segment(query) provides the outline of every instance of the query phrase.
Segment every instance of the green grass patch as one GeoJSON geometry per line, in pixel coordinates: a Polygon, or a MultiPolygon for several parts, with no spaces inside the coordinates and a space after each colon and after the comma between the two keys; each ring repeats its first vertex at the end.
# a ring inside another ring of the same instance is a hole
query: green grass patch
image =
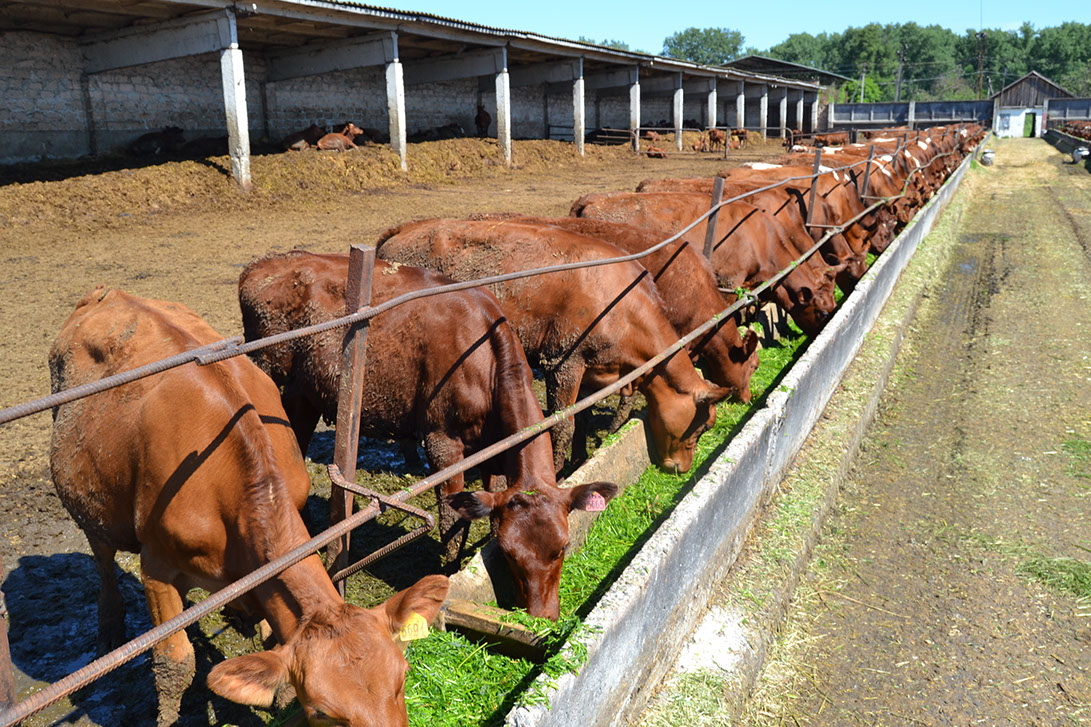
{"type": "Polygon", "coordinates": [[[1031,578],[1056,591],[1073,595],[1080,599],[1091,599],[1091,563],[1068,557],[1051,558],[1037,557],[1021,563],[1018,569],[1020,574],[1031,578]]]}
{"type": "Polygon", "coordinates": [[[753,404],[726,403],[719,406],[715,426],[700,438],[691,472],[675,475],[651,467],[610,504],[593,525],[582,549],[566,558],[561,580],[560,597],[562,618],[556,623],[515,612],[510,618],[546,637],[548,659],[543,666],[498,655],[455,633],[435,633],[410,645],[407,656],[412,666],[407,678],[406,694],[410,723],[413,727],[445,727],[500,724],[515,703],[534,704],[546,701],[545,685],[566,672],[576,672],[586,658],[586,651],[574,636],[585,627],[581,621],[683,496],[705,471],[704,464],[714,459],[724,449],[726,440],[741,426],[748,413],[763,402],[765,394],[774,389],[782,374],[800,353],[807,338],[801,335],[761,351],[761,364],[752,379],[753,404]],[[535,681],[541,673],[551,677],[544,686],[535,681]]]}
{"type": "Polygon", "coordinates": [[[1063,449],[1070,457],[1069,474],[1078,478],[1091,479],[1091,441],[1079,438],[1073,438],[1063,443],[1063,449]]]}

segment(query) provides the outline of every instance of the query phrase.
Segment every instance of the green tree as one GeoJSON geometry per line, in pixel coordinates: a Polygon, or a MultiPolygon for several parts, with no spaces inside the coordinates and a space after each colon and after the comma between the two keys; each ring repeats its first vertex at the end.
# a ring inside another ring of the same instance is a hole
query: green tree
{"type": "Polygon", "coordinates": [[[739,31],[727,28],[707,28],[701,29],[692,27],[678,32],[665,39],[662,53],[670,57],[688,60],[707,65],[720,65],[741,56],[745,38],[739,31]]]}
{"type": "Polygon", "coordinates": [[[630,51],[630,47],[628,43],[618,40],[604,39],[600,41],[595,39],[586,37],[581,35],[577,38],[577,42],[591,44],[622,51],[630,51]]]}

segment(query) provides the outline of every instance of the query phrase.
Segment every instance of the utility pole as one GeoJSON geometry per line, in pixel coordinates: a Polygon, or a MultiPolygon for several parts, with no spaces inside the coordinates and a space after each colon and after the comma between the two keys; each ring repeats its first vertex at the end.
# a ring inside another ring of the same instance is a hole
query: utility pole
{"type": "Polygon", "coordinates": [[[982,98],[983,82],[983,68],[985,47],[986,33],[982,30],[976,34],[978,42],[978,72],[977,95],[978,100],[982,98]]]}
{"type": "Polygon", "coordinates": [[[866,63],[862,68],[862,73],[860,85],[859,102],[863,104],[864,96],[864,88],[866,80],[866,63]]]}
{"type": "Polygon", "coordinates": [[[895,102],[900,102],[903,66],[904,60],[905,48],[903,45],[897,53],[898,59],[895,94],[895,102]]]}

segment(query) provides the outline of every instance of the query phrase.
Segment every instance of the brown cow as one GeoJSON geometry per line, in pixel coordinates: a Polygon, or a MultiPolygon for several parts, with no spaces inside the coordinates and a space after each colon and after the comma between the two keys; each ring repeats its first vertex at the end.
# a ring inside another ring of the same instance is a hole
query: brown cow
{"type": "MultiPolygon", "coordinates": [[[[548,408],[553,412],[575,403],[582,389],[593,390],[610,384],[668,348],[678,336],[664,312],[660,297],[643,266],[632,262],[545,274],[491,285],[530,359],[545,370],[548,408]]],[[[621,251],[605,242],[563,230],[505,221],[469,221],[436,219],[406,224],[383,233],[376,248],[383,259],[433,267],[460,281],[551,264],[618,257],[621,251]]],[[[648,425],[661,467],[682,473],[691,467],[698,436],[715,423],[715,405],[731,393],[728,389],[707,384],[697,373],[688,357],[675,355],[636,383],[648,400],[648,425]]],[[[560,470],[573,432],[572,422],[554,427],[554,465],[560,470]]],[[[573,458],[581,456],[586,443],[577,440],[573,458]]]]}
{"type": "Polygon", "coordinates": [[[847,132],[830,132],[832,133],[815,134],[815,145],[819,147],[842,145],[849,143],[849,136],[847,132]]]}
{"type": "MultiPolygon", "coordinates": [[[[709,262],[689,241],[682,238],[637,261],[653,275],[653,280],[664,302],[664,311],[679,335],[685,335],[724,309],[726,304],[718,288],[714,271],[709,262]]],[[[758,337],[753,330],[740,337],[735,320],[729,318],[718,330],[688,346],[694,361],[708,380],[731,391],[730,396],[743,403],[751,400],[750,377],[759,364],[757,353],[758,337]]],[[[473,219],[507,220],[521,224],[552,226],[602,240],[628,253],[641,252],[661,242],[666,235],[626,224],[576,217],[555,218],[524,216],[517,214],[495,214],[474,215],[473,219]]]]}
{"type": "Polygon", "coordinates": [[[350,149],[357,148],[353,140],[364,132],[361,129],[350,122],[345,125],[341,132],[328,134],[324,135],[316,144],[317,148],[321,150],[329,150],[346,151],[350,149]]]}
{"type": "Polygon", "coordinates": [[[664,149],[653,145],[648,147],[646,154],[648,158],[664,159],[668,157],[664,149]]]}
{"type": "MultiPolygon", "coordinates": [[[[717,220],[716,241],[711,261],[720,286],[733,290],[741,286],[750,290],[792,264],[798,255],[784,227],[774,218],[752,205],[735,202],[722,206],[717,220]]],[[[571,215],[626,223],[670,234],[676,233],[708,210],[709,200],[705,193],[611,193],[587,195],[572,205],[571,215]]],[[[775,300],[795,321],[804,332],[813,335],[820,330],[836,306],[833,294],[834,272],[817,256],[813,256],[797,267],[766,295],[775,300]]],[[[704,239],[706,223],[702,221],[688,234],[695,239],[704,239]]]]}
{"type": "Polygon", "coordinates": [[[709,146],[711,151],[716,151],[722,149],[726,140],[726,132],[720,129],[710,129],[708,133],[709,135],[709,146]]]}
{"type": "Polygon", "coordinates": [[[325,128],[316,124],[313,124],[306,129],[289,134],[282,139],[281,144],[285,150],[302,151],[313,146],[317,145],[320,139],[325,136],[327,132],[325,128]]]}
{"type": "Polygon", "coordinates": [[[477,108],[477,112],[475,118],[475,123],[478,137],[484,138],[487,137],[492,121],[491,115],[488,113],[483,105],[479,104],[477,108]]]}
{"type": "MultiPolygon", "coordinates": [[[[746,197],[744,201],[772,215],[783,225],[798,253],[806,251],[827,232],[826,228],[817,226],[837,223],[830,204],[821,195],[815,198],[815,214],[812,220],[816,226],[809,229],[805,225],[809,200],[803,188],[789,184],[783,187],[756,192],[746,197]]],[[[833,235],[821,248],[821,253],[828,264],[837,270],[837,283],[845,293],[851,291],[867,269],[866,255],[850,246],[843,235],[833,235]]],[[[691,179],[669,179],[645,180],[638,185],[636,192],[700,192],[711,195],[714,180],[708,177],[691,179]]],[[[775,182],[759,174],[752,178],[727,178],[723,192],[724,198],[733,198],[775,182]]],[[[744,171],[746,166],[730,172],[744,171]]]]}
{"type": "MultiPolygon", "coordinates": [[[[361,432],[381,437],[422,440],[433,471],[447,467],[499,440],[542,421],[542,411],[532,389],[532,375],[523,350],[491,293],[477,288],[409,302],[374,317],[370,325],[361,410],[361,432]]],[[[500,546],[511,568],[518,604],[534,615],[557,619],[559,611],[558,588],[569,511],[584,508],[593,491],[608,499],[617,491],[611,483],[595,483],[571,489],[557,488],[549,436],[543,435],[480,465],[488,492],[479,497],[495,504],[500,546]]],[[[240,275],[239,294],[247,340],[325,321],[343,315],[348,255],[321,255],[295,251],[250,262],[240,275]]],[[[334,331],[257,351],[252,357],[283,389],[284,406],[304,452],[320,415],[335,422],[340,371],[341,331],[334,331]]],[[[376,261],[371,302],[376,305],[404,293],[451,283],[450,279],[421,268],[376,261]]],[[[447,557],[455,568],[459,551],[454,510],[440,505],[440,531],[447,544],[447,557]]],[[[464,488],[463,474],[436,488],[441,504],[464,488]]]]}
{"type": "MultiPolygon", "coordinates": [[[[54,409],[50,463],[58,495],[88,538],[100,576],[99,651],[115,648],[124,640],[124,604],[117,585],[113,559],[118,549],[139,553],[142,580],[153,623],[159,625],[182,612],[185,594],[193,587],[218,590],[310,539],[299,513],[311,484],[273,383],[251,361],[241,357],[202,367],[182,366],[54,409]]],[[[445,576],[429,576],[376,608],[366,609],[343,602],[317,555],[313,554],[234,602],[267,620],[279,645],[269,651],[234,657],[214,666],[208,678],[212,691],[241,703],[269,706],[279,685],[291,684],[312,724],[407,725],[403,688],[407,663],[393,637],[414,612],[429,620],[436,616],[449,588],[445,576]]],[[[190,310],[179,304],[145,299],[99,288],[83,298],[62,328],[49,354],[54,393],[219,340],[220,336],[190,310]]],[[[195,668],[194,651],[183,630],[153,647],[153,667],[159,699],[159,725],[174,724],[195,668]]]]}

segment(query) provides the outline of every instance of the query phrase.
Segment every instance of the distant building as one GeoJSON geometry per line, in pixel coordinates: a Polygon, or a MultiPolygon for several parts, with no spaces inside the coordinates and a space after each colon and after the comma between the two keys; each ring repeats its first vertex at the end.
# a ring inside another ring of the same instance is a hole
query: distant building
{"type": "Polygon", "coordinates": [[[1044,122],[1048,107],[1048,100],[1052,98],[1073,98],[1072,94],[1036,71],[1032,71],[999,91],[990,98],[994,101],[994,114],[993,127],[997,135],[1001,137],[1041,136],[1045,128],[1044,122]]]}

